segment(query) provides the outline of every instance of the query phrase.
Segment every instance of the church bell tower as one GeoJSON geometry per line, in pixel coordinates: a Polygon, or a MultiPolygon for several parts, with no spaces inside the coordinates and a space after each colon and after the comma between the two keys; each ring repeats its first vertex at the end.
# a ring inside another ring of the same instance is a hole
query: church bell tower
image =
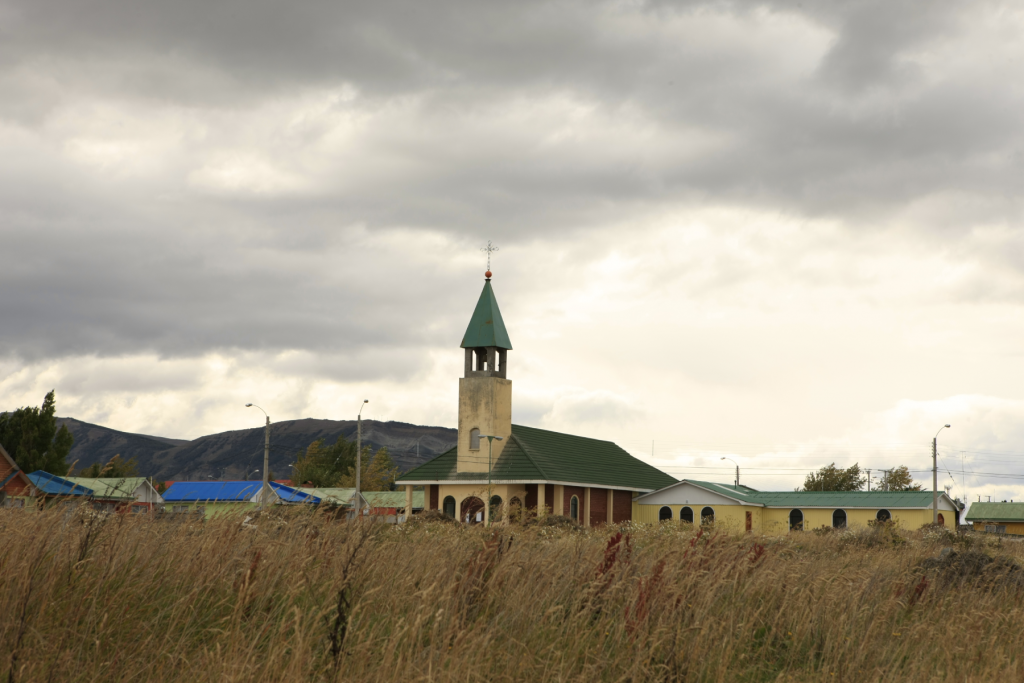
{"type": "Polygon", "coordinates": [[[484,286],[461,344],[465,354],[465,374],[459,381],[459,401],[457,471],[486,473],[488,469],[488,444],[485,435],[502,436],[502,441],[494,440],[491,445],[491,463],[496,462],[511,434],[511,382],[507,377],[507,352],[512,348],[490,281],[492,273],[488,269],[484,286]]]}

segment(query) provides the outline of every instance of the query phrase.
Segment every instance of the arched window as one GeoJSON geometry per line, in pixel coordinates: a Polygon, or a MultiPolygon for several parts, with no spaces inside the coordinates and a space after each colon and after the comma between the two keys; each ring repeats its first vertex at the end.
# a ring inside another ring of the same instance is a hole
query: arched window
{"type": "Polygon", "coordinates": [[[891,520],[891,515],[889,511],[884,509],[878,511],[876,515],[876,520],[880,522],[886,522],[891,520]]]}
{"type": "Polygon", "coordinates": [[[571,497],[570,504],[570,518],[578,522],[579,520],[579,498],[575,495],[571,497]]]}
{"type": "Polygon", "coordinates": [[[937,517],[937,521],[939,525],[944,525],[944,517],[942,513],[939,513],[937,517]]]}
{"type": "Polygon", "coordinates": [[[451,518],[455,518],[455,514],[456,502],[453,496],[448,496],[444,498],[443,505],[443,514],[447,517],[451,518]]]}
{"type": "Polygon", "coordinates": [[[715,520],[715,513],[712,507],[704,507],[701,512],[701,524],[704,525],[713,524],[715,520]]]}
{"type": "Polygon", "coordinates": [[[832,527],[839,529],[846,528],[847,524],[847,513],[843,510],[834,510],[832,517],[832,527]]]}
{"type": "Polygon", "coordinates": [[[493,495],[490,500],[490,508],[489,512],[491,523],[493,523],[501,517],[502,498],[497,495],[493,495]]]}
{"type": "Polygon", "coordinates": [[[693,511],[691,507],[685,506],[680,511],[680,520],[688,523],[692,524],[694,520],[693,511]]]}
{"type": "Polygon", "coordinates": [[[470,431],[470,443],[469,448],[472,450],[480,450],[480,440],[481,442],[480,430],[477,428],[472,428],[470,431]]]}
{"type": "Polygon", "coordinates": [[[804,519],[802,511],[798,509],[793,509],[789,515],[790,529],[792,531],[803,531],[803,523],[804,519]]]}
{"type": "Polygon", "coordinates": [[[672,512],[669,506],[662,506],[659,511],[659,522],[673,519],[672,518],[672,512]]]}

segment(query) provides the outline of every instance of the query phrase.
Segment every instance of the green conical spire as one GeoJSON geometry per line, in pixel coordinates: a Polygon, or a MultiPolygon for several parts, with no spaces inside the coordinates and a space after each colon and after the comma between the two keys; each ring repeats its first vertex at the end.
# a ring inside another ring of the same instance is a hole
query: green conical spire
{"type": "Polygon", "coordinates": [[[491,346],[508,350],[512,348],[497,302],[488,279],[485,284],[461,344],[461,348],[474,348],[491,346]]]}

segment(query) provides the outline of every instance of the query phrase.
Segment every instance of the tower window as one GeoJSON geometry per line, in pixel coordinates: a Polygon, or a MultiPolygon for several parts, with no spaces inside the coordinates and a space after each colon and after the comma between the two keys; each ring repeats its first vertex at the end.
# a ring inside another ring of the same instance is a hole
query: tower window
{"type": "Polygon", "coordinates": [[[480,450],[480,442],[481,440],[480,431],[477,427],[470,430],[470,443],[469,448],[472,450],[480,450]]]}

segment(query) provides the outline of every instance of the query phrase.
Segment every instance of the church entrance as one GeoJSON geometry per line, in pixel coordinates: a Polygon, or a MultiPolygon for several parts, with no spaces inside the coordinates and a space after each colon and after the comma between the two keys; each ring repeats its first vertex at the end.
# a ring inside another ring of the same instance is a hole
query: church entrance
{"type": "Polygon", "coordinates": [[[472,496],[463,500],[461,505],[460,520],[467,524],[475,524],[483,522],[484,510],[484,503],[479,497],[472,496]]]}

